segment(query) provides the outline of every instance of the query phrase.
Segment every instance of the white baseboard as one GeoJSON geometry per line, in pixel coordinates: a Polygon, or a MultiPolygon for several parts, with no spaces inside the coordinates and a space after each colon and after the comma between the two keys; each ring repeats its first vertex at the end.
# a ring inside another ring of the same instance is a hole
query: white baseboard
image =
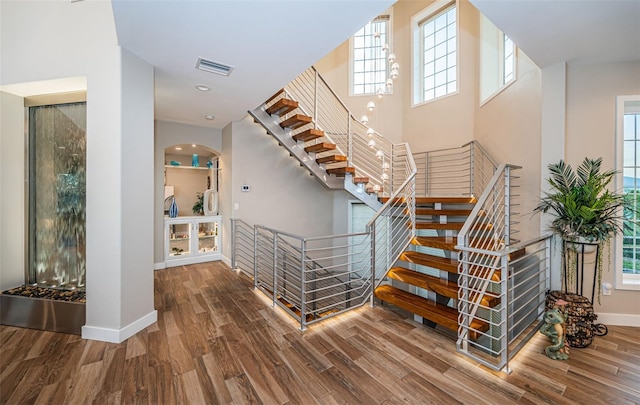
{"type": "Polygon", "coordinates": [[[121,329],[114,329],[89,326],[86,325],[82,327],[82,338],[86,339],[102,341],[113,343],[120,343],[147,327],[151,325],[157,321],[157,311],[155,310],[121,329]]]}
{"type": "Polygon", "coordinates": [[[227,265],[227,266],[232,267],[231,264],[231,260],[227,257],[223,255],[222,256],[221,260],[227,265]]]}
{"type": "Polygon", "coordinates": [[[625,326],[640,327],[640,315],[632,314],[626,314],[604,313],[597,313],[597,323],[602,323],[606,325],[625,326]]]}
{"type": "Polygon", "coordinates": [[[166,269],[166,263],[164,262],[160,262],[162,263],[154,263],[154,270],[157,270],[166,269]]]}

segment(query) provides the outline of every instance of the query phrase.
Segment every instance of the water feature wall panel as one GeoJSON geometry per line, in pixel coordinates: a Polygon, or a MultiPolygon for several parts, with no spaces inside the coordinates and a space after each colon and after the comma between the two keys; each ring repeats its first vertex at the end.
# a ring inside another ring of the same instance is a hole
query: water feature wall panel
{"type": "Polygon", "coordinates": [[[84,288],[86,267],[85,244],[85,224],[86,116],[86,102],[29,107],[29,218],[28,283],[49,287],[74,289],[84,288]]]}

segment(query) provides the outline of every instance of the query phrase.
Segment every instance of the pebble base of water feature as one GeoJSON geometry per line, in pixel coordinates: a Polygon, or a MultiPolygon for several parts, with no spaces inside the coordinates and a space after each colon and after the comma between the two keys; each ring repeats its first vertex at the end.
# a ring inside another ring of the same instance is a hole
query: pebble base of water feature
{"type": "Polygon", "coordinates": [[[81,335],[81,327],[85,324],[86,310],[85,306],[86,296],[85,291],[52,289],[35,286],[22,286],[5,291],[0,294],[0,324],[81,335]]]}

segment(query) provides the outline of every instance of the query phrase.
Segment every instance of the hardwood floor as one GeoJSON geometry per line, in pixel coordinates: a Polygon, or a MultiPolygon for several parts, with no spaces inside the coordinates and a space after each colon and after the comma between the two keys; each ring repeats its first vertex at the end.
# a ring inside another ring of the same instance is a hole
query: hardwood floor
{"type": "Polygon", "coordinates": [[[304,333],[299,332],[295,323],[269,304],[260,293],[253,291],[251,281],[217,262],[173,268],[155,272],[155,305],[158,311],[158,322],[121,344],[82,340],[79,336],[0,326],[0,402],[4,404],[81,404],[85,403],[196,404],[429,404],[470,403],[474,404],[543,403],[575,404],[640,403],[640,329],[625,327],[611,327],[608,336],[598,337],[588,349],[572,349],[568,361],[551,361],[541,352],[549,340],[538,333],[512,363],[514,371],[509,375],[491,372],[456,353],[454,341],[385,308],[367,306],[312,327],[304,333]]]}

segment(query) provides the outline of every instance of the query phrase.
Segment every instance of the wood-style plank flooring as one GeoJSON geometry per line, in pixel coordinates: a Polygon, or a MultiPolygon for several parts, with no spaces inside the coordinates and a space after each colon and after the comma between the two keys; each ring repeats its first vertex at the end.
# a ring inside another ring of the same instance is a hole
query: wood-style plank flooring
{"type": "Polygon", "coordinates": [[[608,336],[598,337],[588,349],[572,349],[569,361],[552,361],[541,353],[549,340],[538,333],[513,362],[511,374],[491,372],[456,353],[454,341],[385,308],[367,306],[314,326],[304,333],[298,332],[296,324],[268,303],[259,292],[253,291],[251,281],[218,262],[172,268],[155,272],[155,305],[158,311],[158,322],[121,344],[82,340],[79,336],[0,326],[0,402],[4,404],[118,404],[122,403],[159,404],[439,404],[462,403],[476,404],[543,403],[576,404],[640,404],[640,329],[625,327],[611,327],[608,336]]]}

